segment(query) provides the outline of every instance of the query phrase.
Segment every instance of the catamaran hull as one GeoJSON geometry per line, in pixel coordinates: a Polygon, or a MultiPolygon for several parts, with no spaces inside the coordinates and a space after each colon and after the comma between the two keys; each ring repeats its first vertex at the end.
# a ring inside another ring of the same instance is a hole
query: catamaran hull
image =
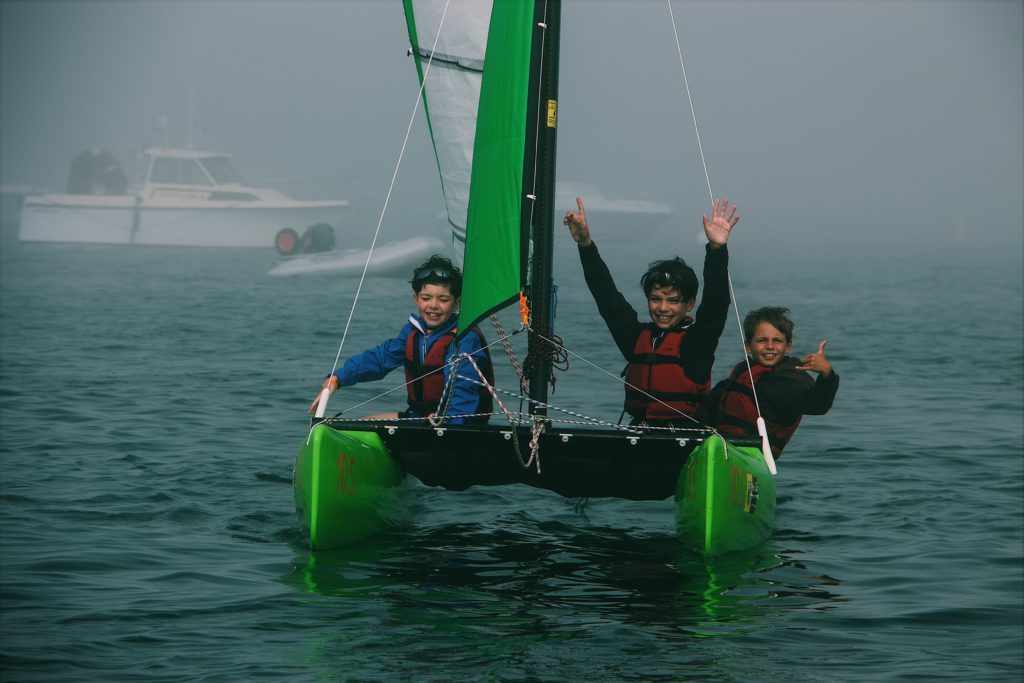
{"type": "Polygon", "coordinates": [[[774,525],[776,502],[776,485],[759,449],[728,444],[719,437],[711,437],[691,455],[678,479],[676,494],[676,521],[679,536],[691,546],[701,548],[706,555],[719,555],[756,546],[770,536],[774,525]]]}
{"type": "Polygon", "coordinates": [[[677,527],[682,541],[710,556],[757,546],[772,533],[775,507],[775,484],[757,448],[727,445],[719,438],[689,438],[677,434],[631,435],[615,430],[546,430],[538,439],[541,468],[521,464],[531,455],[529,430],[490,426],[433,428],[427,425],[366,425],[348,430],[335,427],[357,427],[355,422],[316,425],[308,446],[300,450],[295,473],[296,505],[315,550],[341,547],[362,539],[397,519],[398,489],[406,472],[427,485],[459,491],[473,486],[521,484],[553,491],[565,497],[611,497],[635,500],[664,500],[675,495],[677,527]]]}
{"type": "Polygon", "coordinates": [[[297,515],[308,534],[312,550],[323,550],[342,547],[353,544],[395,524],[400,517],[400,490],[405,476],[374,432],[341,432],[321,424],[314,427],[306,444],[297,453],[293,473],[293,487],[297,515]]]}
{"type": "Polygon", "coordinates": [[[341,211],[349,203],[345,200],[323,201],[286,200],[273,202],[140,200],[133,196],[44,195],[26,198],[22,208],[19,236],[22,242],[48,242],[212,247],[247,247],[272,248],[278,231],[288,226],[300,233],[309,226],[318,223],[338,224],[341,211]]]}

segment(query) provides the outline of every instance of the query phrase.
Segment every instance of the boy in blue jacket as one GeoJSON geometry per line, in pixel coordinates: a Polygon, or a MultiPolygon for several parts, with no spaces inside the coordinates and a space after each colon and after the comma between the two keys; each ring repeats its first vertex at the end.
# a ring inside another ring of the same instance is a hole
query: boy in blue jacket
{"type": "MultiPolygon", "coordinates": [[[[416,310],[396,336],[351,357],[322,384],[331,394],[340,387],[381,379],[398,367],[405,366],[408,408],[401,412],[389,412],[371,416],[375,419],[393,419],[401,417],[425,418],[436,415],[441,406],[446,406],[447,423],[486,422],[492,409],[490,392],[485,388],[463,377],[471,377],[479,381],[478,375],[467,359],[461,362],[453,384],[450,380],[451,367],[446,362],[456,355],[470,354],[491,385],[494,381],[491,361],[484,338],[477,328],[471,329],[456,343],[462,280],[462,273],[448,258],[435,254],[414,270],[411,282],[416,310]]],[[[309,409],[314,412],[320,400],[319,392],[309,409]]]]}

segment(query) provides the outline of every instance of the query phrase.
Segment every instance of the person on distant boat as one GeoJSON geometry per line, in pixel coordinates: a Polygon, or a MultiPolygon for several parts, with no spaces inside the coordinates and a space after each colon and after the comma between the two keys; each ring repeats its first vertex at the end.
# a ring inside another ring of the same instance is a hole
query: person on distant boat
{"type": "Polygon", "coordinates": [[[743,328],[750,367],[744,362],[737,363],[728,378],[716,384],[701,412],[704,421],[726,435],[757,435],[758,406],[765,421],[770,444],[775,458],[779,457],[783,449],[799,425],[803,415],[823,415],[831,408],[839,385],[839,378],[825,355],[826,340],[821,341],[817,351],[797,359],[790,356],[794,324],[788,316],[790,310],[780,307],[765,307],[750,312],[744,317],[743,328]],[[752,387],[756,390],[757,404],[755,405],[752,387]],[[813,380],[808,371],[819,374],[813,380]]]}
{"type": "MultiPolygon", "coordinates": [[[[456,343],[462,280],[462,273],[449,259],[435,254],[414,270],[411,282],[416,313],[412,314],[397,335],[348,359],[343,366],[325,380],[322,387],[332,393],[339,387],[381,379],[396,368],[404,366],[407,384],[408,409],[402,412],[391,412],[370,416],[375,419],[394,419],[400,417],[434,417],[444,405],[447,423],[486,422],[492,409],[491,393],[486,388],[464,378],[471,377],[479,381],[479,375],[466,358],[458,364],[458,376],[452,381],[450,359],[468,353],[492,386],[493,372],[490,356],[482,333],[475,326],[456,343]]],[[[315,411],[320,399],[319,393],[310,408],[311,414],[315,411]]]]}
{"type": "Polygon", "coordinates": [[[679,257],[654,262],[641,279],[651,322],[641,322],[637,313],[618,290],[590,235],[582,199],[577,197],[578,211],[568,211],[563,220],[577,244],[586,281],[613,339],[627,361],[624,411],[632,416],[632,423],[656,426],[696,426],[693,417],[710,390],[714,355],[725,324],[729,305],[727,242],[731,231],[740,220],[727,200],[714,200],[712,219],[702,218],[707,241],[704,265],[705,291],[695,317],[687,315],[695,306],[699,285],[695,271],[679,257]]]}

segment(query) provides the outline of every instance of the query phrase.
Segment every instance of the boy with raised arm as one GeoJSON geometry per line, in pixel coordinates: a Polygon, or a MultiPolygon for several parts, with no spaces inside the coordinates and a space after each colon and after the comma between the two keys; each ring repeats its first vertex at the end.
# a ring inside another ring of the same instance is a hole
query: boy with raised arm
{"type": "Polygon", "coordinates": [[[765,423],[773,455],[777,459],[799,425],[803,415],[823,415],[831,409],[840,381],[824,353],[826,341],[821,341],[817,351],[797,359],[789,356],[792,346],[794,324],[788,317],[788,308],[766,307],[749,312],[744,320],[743,325],[750,370],[744,361],[734,367],[729,376],[714,387],[702,415],[707,423],[727,435],[757,435],[758,406],[765,423]],[[808,371],[819,374],[813,380],[808,371]],[[757,403],[753,400],[756,389],[757,403]]]}
{"type": "Polygon", "coordinates": [[[714,201],[712,220],[703,217],[704,230],[708,239],[704,263],[705,291],[694,318],[687,315],[695,307],[699,284],[695,272],[679,257],[653,263],[641,279],[651,322],[641,322],[637,313],[618,290],[591,237],[582,199],[577,197],[578,211],[568,211],[563,221],[578,246],[585,279],[614,341],[627,361],[624,411],[630,414],[633,423],[657,426],[693,426],[697,422],[692,418],[709,392],[714,355],[725,324],[729,305],[727,244],[730,233],[740,219],[726,200],[714,201]]]}

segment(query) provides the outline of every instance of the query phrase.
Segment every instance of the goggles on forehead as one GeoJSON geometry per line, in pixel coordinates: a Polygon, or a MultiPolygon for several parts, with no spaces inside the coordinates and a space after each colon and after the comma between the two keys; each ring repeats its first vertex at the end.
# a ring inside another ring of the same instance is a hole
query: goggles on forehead
{"type": "Polygon", "coordinates": [[[657,285],[662,286],[672,284],[675,282],[675,278],[670,273],[666,272],[659,272],[654,275],[652,282],[657,285]]]}
{"type": "Polygon", "coordinates": [[[453,280],[453,274],[451,270],[442,266],[433,266],[415,269],[413,279],[416,281],[424,280],[433,277],[443,280],[453,280]]]}
{"type": "Polygon", "coordinates": [[[679,277],[665,271],[650,271],[643,278],[645,286],[654,287],[671,287],[675,289],[679,289],[679,277]]]}

